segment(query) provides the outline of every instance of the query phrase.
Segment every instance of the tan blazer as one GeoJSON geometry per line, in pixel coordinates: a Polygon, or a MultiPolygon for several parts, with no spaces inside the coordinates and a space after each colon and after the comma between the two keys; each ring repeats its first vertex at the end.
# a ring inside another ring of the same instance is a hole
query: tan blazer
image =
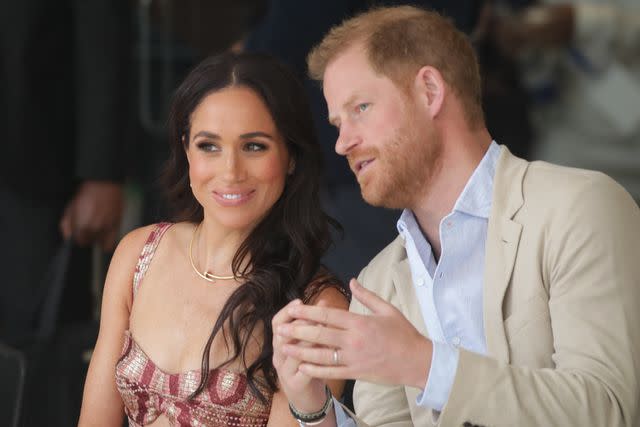
{"type": "MultiPolygon", "coordinates": [[[[419,389],[376,385],[358,381],[354,391],[354,403],[360,426],[456,426],[467,425],[502,426],[639,426],[640,348],[640,211],[628,194],[617,184],[603,174],[537,162],[530,163],[513,156],[506,148],[502,148],[495,175],[493,201],[487,235],[484,282],[484,324],[488,355],[482,356],[461,349],[456,375],[447,404],[440,414],[415,404],[419,389]]],[[[360,274],[361,283],[400,309],[423,335],[427,333],[411,280],[410,270],[402,239],[398,238],[377,255],[360,274]]],[[[366,309],[354,299],[351,308],[353,312],[366,313],[366,309]]]]}

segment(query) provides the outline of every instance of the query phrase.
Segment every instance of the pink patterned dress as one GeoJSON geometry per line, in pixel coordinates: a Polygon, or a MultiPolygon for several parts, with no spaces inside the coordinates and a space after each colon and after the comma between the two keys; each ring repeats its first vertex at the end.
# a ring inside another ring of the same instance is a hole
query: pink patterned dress
{"type": "MultiPolygon", "coordinates": [[[[200,379],[200,370],[196,370],[175,374],[165,372],[155,365],[136,342],[131,333],[126,331],[122,354],[116,366],[116,384],[124,403],[126,413],[131,427],[143,426],[152,423],[161,415],[166,416],[172,426],[232,427],[258,427],[267,425],[270,411],[272,395],[266,388],[259,388],[263,395],[268,397],[268,402],[261,401],[249,387],[246,376],[242,373],[224,369],[211,369],[206,389],[192,400],[187,399],[196,389],[200,379]]],[[[163,235],[172,224],[168,223],[160,223],[153,229],[139,257],[133,281],[133,291],[134,299],[142,279],[151,262],[156,249],[163,235]]],[[[350,298],[337,279],[325,272],[315,278],[305,291],[305,300],[308,301],[327,287],[334,287],[350,298]]]]}
{"type": "MultiPolygon", "coordinates": [[[[258,427],[267,425],[271,403],[271,394],[265,389],[260,391],[270,400],[263,404],[248,386],[245,374],[223,369],[215,369],[211,370],[206,389],[192,400],[188,399],[199,383],[200,371],[196,370],[175,374],[164,372],[149,358],[127,330],[122,354],[116,366],[116,384],[124,403],[126,413],[131,427],[143,426],[152,423],[161,415],[165,415],[172,426],[241,427],[258,427]]],[[[164,233],[172,224],[160,223],[151,233],[144,247],[137,264],[133,282],[134,297],[164,233]]]]}

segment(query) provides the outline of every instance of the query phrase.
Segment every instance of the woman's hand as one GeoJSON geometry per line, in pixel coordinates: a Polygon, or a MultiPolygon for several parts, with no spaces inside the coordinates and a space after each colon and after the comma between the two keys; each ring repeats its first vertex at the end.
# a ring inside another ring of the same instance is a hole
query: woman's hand
{"type": "Polygon", "coordinates": [[[298,411],[306,413],[312,413],[321,409],[325,402],[326,397],[325,390],[325,382],[320,379],[310,377],[299,370],[300,361],[292,357],[286,356],[283,352],[284,346],[288,344],[309,345],[300,343],[296,340],[284,337],[276,333],[280,326],[290,324],[294,324],[301,325],[310,323],[302,320],[297,320],[289,314],[289,308],[304,304],[299,300],[294,300],[278,312],[272,320],[273,333],[273,364],[277,371],[280,385],[287,396],[289,401],[298,411]]]}

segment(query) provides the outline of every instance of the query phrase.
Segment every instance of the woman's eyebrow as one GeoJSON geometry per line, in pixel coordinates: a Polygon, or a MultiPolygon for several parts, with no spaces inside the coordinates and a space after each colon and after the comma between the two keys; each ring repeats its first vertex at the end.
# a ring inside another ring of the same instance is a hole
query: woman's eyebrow
{"type": "Polygon", "coordinates": [[[262,137],[270,139],[273,139],[273,136],[265,132],[257,131],[253,132],[251,132],[240,135],[241,138],[245,139],[258,137],[262,137]]]}
{"type": "Polygon", "coordinates": [[[193,140],[194,139],[198,137],[206,137],[212,139],[221,139],[219,135],[211,132],[205,131],[200,131],[193,136],[193,140]]]}

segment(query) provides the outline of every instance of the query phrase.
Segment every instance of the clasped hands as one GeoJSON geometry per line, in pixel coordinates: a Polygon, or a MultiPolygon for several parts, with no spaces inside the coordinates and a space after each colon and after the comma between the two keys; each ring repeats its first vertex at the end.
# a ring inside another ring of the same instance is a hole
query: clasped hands
{"type": "Polygon", "coordinates": [[[292,301],[273,317],[273,364],[278,372],[280,384],[292,404],[301,411],[315,412],[323,405],[325,380],[338,379],[354,379],[381,384],[414,386],[421,389],[425,387],[431,363],[432,344],[429,339],[421,335],[399,310],[359,284],[356,280],[352,279],[350,285],[353,297],[370,310],[371,314],[363,315],[328,307],[305,305],[299,300],[292,301]]]}

